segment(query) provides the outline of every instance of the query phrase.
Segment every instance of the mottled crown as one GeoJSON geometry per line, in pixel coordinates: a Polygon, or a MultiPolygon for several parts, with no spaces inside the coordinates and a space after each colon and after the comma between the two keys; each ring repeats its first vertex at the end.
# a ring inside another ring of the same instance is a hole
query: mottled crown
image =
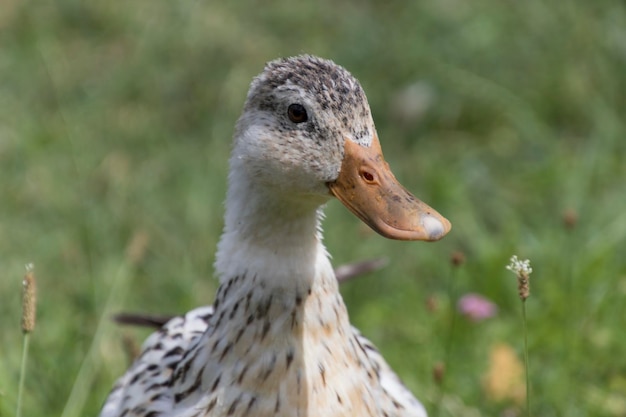
{"type": "Polygon", "coordinates": [[[358,80],[345,69],[331,61],[308,55],[303,55],[294,57],[279,59],[268,63],[262,73],[254,79],[248,97],[248,104],[267,110],[276,110],[277,100],[277,91],[293,91],[295,95],[307,96],[314,100],[321,111],[336,119],[342,131],[354,141],[369,144],[373,131],[373,126],[370,109],[364,92],[358,80]]]}

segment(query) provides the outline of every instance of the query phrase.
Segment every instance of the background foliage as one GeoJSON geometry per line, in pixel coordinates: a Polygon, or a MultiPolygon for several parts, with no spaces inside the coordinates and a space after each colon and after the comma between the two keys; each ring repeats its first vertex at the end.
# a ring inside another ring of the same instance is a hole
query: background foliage
{"type": "Polygon", "coordinates": [[[112,312],[128,310],[158,313],[181,312],[212,301],[217,282],[212,277],[213,254],[220,232],[230,138],[250,80],[270,59],[307,52],[335,60],[358,77],[368,94],[385,153],[399,180],[453,221],[453,233],[437,244],[391,242],[371,233],[335,201],[328,206],[325,238],[336,264],[380,256],[389,257],[389,267],[342,286],[353,322],[375,342],[433,415],[518,415],[520,399],[511,394],[498,397],[486,383],[496,350],[507,345],[515,353],[503,362],[514,368],[522,347],[520,308],[514,277],[503,269],[512,253],[533,260],[532,295],[528,302],[533,416],[626,416],[626,335],[624,328],[626,285],[626,192],[626,7],[619,1],[566,0],[561,2],[483,0],[365,1],[269,2],[69,0],[39,1],[3,0],[0,10],[0,266],[0,417],[14,414],[21,343],[19,294],[25,262],[35,262],[40,296],[38,322],[31,344],[24,415],[95,416],[112,383],[128,365],[123,340],[144,340],[145,332],[118,328],[108,320],[112,312]],[[483,294],[499,305],[499,315],[478,324],[455,314],[456,299],[467,291],[483,294]],[[431,376],[432,368],[448,358],[443,390],[431,376]],[[466,262],[455,269],[449,258],[454,251],[464,252],[466,262]]]}

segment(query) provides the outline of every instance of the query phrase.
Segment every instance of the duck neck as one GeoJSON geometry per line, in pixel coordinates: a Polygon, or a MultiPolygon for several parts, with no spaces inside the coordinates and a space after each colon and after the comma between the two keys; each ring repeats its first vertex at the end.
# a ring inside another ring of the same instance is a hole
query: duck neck
{"type": "Polygon", "coordinates": [[[251,181],[245,169],[232,169],[229,178],[224,231],[218,246],[215,265],[216,272],[222,285],[234,277],[253,276],[260,286],[274,292],[284,292],[291,293],[311,288],[314,280],[326,277],[334,278],[327,253],[322,243],[321,228],[322,206],[328,199],[317,196],[308,196],[298,195],[251,181]]]}
{"type": "Polygon", "coordinates": [[[200,410],[204,404],[223,408],[215,414],[231,414],[237,404],[259,403],[258,416],[289,415],[288,410],[304,410],[302,415],[370,415],[376,408],[371,392],[362,381],[377,374],[369,365],[364,350],[354,338],[335,275],[321,240],[321,205],[325,202],[309,198],[297,198],[256,185],[241,174],[231,174],[229,191],[227,195],[225,229],[218,247],[216,268],[221,284],[216,296],[208,329],[190,353],[178,365],[174,373],[174,382],[182,381],[176,387],[175,397],[185,398],[185,403],[200,410]],[[200,369],[200,374],[186,378],[189,369],[200,369]],[[218,387],[221,381],[235,381],[226,389],[218,387]],[[259,398],[274,399],[261,403],[259,398]],[[198,381],[203,389],[196,390],[198,381]]]}

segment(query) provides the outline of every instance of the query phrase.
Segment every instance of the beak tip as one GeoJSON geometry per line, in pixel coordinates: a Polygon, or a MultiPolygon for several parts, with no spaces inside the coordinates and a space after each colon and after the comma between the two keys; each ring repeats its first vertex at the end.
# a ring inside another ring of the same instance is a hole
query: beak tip
{"type": "Polygon", "coordinates": [[[446,219],[442,217],[436,217],[432,215],[427,215],[421,221],[422,225],[428,236],[428,240],[435,241],[440,239],[447,234],[451,227],[450,222],[446,219]]]}

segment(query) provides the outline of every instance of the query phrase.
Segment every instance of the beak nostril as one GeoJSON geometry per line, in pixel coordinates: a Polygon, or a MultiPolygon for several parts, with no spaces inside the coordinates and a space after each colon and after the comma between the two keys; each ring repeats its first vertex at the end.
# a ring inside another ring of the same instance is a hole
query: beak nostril
{"type": "Polygon", "coordinates": [[[375,182],[375,178],[374,174],[368,171],[364,170],[363,169],[360,173],[361,178],[362,178],[368,183],[373,183],[375,182]]]}

